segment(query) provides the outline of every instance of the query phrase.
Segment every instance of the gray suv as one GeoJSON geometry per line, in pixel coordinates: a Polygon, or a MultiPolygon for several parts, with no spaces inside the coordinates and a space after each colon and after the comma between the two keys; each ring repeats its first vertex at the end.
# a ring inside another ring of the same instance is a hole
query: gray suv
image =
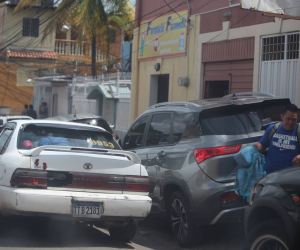
{"type": "Polygon", "coordinates": [[[222,98],[201,100],[186,102],[171,102],[154,105],[137,118],[126,134],[122,145],[124,150],[129,150],[136,153],[141,159],[148,172],[150,183],[150,196],[153,200],[152,213],[162,215],[166,215],[169,219],[175,236],[179,244],[184,247],[192,245],[196,239],[200,238],[199,232],[203,232],[203,226],[238,221],[243,217],[244,210],[248,204],[245,200],[234,193],[233,188],[236,173],[238,168],[233,156],[243,148],[258,141],[269,124],[279,121],[281,109],[291,101],[286,98],[276,98],[270,95],[255,93],[246,93],[226,96],[222,98]]]}

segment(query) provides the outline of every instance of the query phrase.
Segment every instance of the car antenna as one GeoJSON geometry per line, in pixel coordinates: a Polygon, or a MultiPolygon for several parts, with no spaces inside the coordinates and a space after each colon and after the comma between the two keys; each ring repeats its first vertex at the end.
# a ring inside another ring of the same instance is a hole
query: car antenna
{"type": "Polygon", "coordinates": [[[231,98],[231,100],[237,100],[239,98],[237,98],[235,93],[234,92],[231,98]]]}

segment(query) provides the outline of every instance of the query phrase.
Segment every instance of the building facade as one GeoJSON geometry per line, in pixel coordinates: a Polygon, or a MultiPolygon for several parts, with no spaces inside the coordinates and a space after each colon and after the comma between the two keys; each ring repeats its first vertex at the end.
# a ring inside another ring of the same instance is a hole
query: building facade
{"type": "Polygon", "coordinates": [[[300,106],[300,92],[299,37],[300,21],[265,16],[260,12],[241,9],[239,0],[225,1],[219,0],[206,2],[201,0],[181,3],[167,0],[168,5],[162,0],[154,0],[150,2],[145,0],[138,0],[136,6],[136,19],[133,46],[131,114],[131,122],[150,106],[156,103],[166,101],[185,101],[206,98],[222,97],[227,94],[242,92],[263,92],[279,96],[289,97],[291,101],[300,106]],[[185,42],[186,48],[179,51],[181,40],[185,42]],[[176,52],[174,45],[179,45],[176,52]],[[178,39],[172,38],[177,35],[178,39]],[[186,26],[182,24],[185,20],[186,26]]]}

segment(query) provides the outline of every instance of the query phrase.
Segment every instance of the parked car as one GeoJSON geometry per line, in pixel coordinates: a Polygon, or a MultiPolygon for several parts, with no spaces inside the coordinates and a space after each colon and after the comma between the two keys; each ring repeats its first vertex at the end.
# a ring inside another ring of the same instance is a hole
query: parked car
{"type": "MultiPolygon", "coordinates": [[[[100,127],[113,134],[112,128],[111,127],[103,117],[97,115],[89,114],[68,114],[70,115],[62,116],[58,116],[46,118],[48,120],[65,121],[70,122],[74,122],[78,123],[87,124],[100,127]]],[[[114,136],[117,141],[120,139],[118,135],[114,135],[114,136]]]]}
{"type": "Polygon", "coordinates": [[[110,133],[101,128],[83,124],[45,120],[23,121],[10,121],[5,127],[0,135],[0,192],[0,227],[4,227],[8,220],[3,216],[38,216],[70,221],[87,223],[101,227],[109,228],[110,235],[116,239],[125,240],[131,240],[136,233],[138,220],[144,219],[151,210],[151,200],[148,195],[149,189],[149,182],[147,173],[136,153],[122,151],[110,133]]]}
{"type": "Polygon", "coordinates": [[[279,250],[289,250],[300,249],[299,239],[300,229],[300,167],[292,167],[287,169],[269,174],[255,184],[252,190],[250,200],[250,205],[245,211],[245,229],[247,237],[247,241],[245,249],[262,250],[266,249],[279,250]]]}
{"type": "Polygon", "coordinates": [[[277,98],[267,95],[253,95],[233,95],[222,98],[201,100],[186,102],[172,102],[156,104],[139,116],[130,128],[123,141],[123,149],[135,152],[140,158],[148,173],[150,182],[150,196],[153,202],[151,213],[159,215],[165,215],[169,218],[172,229],[179,244],[184,247],[192,245],[195,239],[200,239],[199,231],[203,231],[203,226],[242,220],[244,211],[248,204],[247,201],[235,194],[233,188],[235,178],[238,168],[233,156],[242,149],[259,141],[268,125],[279,120],[281,109],[291,101],[285,98],[277,98]]]}
{"type": "Polygon", "coordinates": [[[1,131],[3,127],[4,127],[6,123],[11,121],[14,120],[33,120],[33,118],[29,116],[15,115],[3,115],[5,116],[0,116],[0,131],[1,131]]]}

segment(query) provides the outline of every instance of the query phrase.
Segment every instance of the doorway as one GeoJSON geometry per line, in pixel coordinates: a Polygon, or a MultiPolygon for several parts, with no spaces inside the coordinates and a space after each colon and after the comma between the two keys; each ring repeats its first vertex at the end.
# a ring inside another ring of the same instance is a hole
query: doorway
{"type": "Polygon", "coordinates": [[[151,106],[158,103],[164,102],[168,102],[169,90],[169,76],[168,74],[166,75],[152,75],[150,81],[150,91],[149,106],[151,106]]]}
{"type": "Polygon", "coordinates": [[[217,98],[222,97],[229,94],[229,81],[206,81],[205,84],[205,99],[213,98],[217,98]]]}
{"type": "Polygon", "coordinates": [[[169,75],[159,75],[158,80],[157,103],[166,102],[168,102],[169,86],[169,75]]]}

